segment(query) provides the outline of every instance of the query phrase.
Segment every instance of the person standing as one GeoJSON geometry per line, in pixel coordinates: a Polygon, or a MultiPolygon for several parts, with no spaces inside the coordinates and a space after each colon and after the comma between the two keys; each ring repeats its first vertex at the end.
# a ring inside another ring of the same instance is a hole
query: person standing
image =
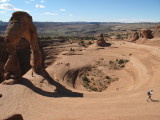
{"type": "Polygon", "coordinates": [[[147,93],[148,97],[147,101],[152,100],[151,95],[152,97],[153,91],[154,90],[149,90],[147,93]]]}

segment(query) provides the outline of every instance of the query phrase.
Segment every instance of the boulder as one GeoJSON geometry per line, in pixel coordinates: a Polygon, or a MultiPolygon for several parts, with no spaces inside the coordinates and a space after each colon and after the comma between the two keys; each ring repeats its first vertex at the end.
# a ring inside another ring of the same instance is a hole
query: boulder
{"type": "Polygon", "coordinates": [[[139,39],[139,35],[138,32],[132,32],[128,37],[128,41],[131,42],[133,42],[139,39]]]}
{"type": "Polygon", "coordinates": [[[101,34],[98,36],[99,38],[97,41],[97,46],[103,47],[110,46],[110,44],[108,43],[106,43],[105,38],[104,40],[103,34],[101,34]]]}

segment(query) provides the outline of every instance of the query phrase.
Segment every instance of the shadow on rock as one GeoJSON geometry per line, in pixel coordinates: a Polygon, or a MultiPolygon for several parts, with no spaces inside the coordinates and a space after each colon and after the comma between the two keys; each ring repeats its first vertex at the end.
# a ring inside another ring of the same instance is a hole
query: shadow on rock
{"type": "Polygon", "coordinates": [[[160,102],[160,100],[157,100],[151,99],[151,102],[160,102]]]}
{"type": "Polygon", "coordinates": [[[29,88],[35,92],[41,95],[48,97],[83,97],[83,93],[74,92],[66,88],[56,81],[54,80],[53,79],[45,70],[42,71],[38,73],[38,74],[42,76],[52,85],[56,87],[56,90],[52,92],[45,91],[37,87],[29,80],[25,78],[23,78],[19,81],[22,81],[19,83],[29,88]]]}
{"type": "Polygon", "coordinates": [[[147,102],[160,102],[160,100],[149,99],[151,100],[147,102]]]}

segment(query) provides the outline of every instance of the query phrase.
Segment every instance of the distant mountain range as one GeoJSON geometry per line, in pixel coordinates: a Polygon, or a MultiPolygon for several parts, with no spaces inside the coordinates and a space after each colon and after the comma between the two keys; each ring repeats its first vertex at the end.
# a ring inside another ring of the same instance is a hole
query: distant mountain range
{"type": "MultiPolygon", "coordinates": [[[[36,26],[37,30],[39,36],[43,35],[48,36],[83,36],[87,36],[87,35],[91,36],[95,34],[101,33],[105,33],[116,30],[125,30],[134,29],[149,28],[149,29],[159,24],[160,23],[150,23],[146,22],[140,23],[129,23],[111,22],[34,22],[35,26],[36,26]]],[[[1,20],[0,25],[0,34],[3,35],[8,23],[9,22],[2,22],[1,20]]]]}

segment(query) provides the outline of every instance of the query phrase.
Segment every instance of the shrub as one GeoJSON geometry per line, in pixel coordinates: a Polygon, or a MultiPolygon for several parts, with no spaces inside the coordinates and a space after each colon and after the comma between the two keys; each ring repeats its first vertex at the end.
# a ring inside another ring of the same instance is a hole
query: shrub
{"type": "Polygon", "coordinates": [[[70,51],[76,51],[72,48],[70,48],[70,51]]]}
{"type": "Polygon", "coordinates": [[[122,59],[121,58],[118,62],[118,64],[122,64],[126,62],[122,59]]]}
{"type": "Polygon", "coordinates": [[[87,76],[85,75],[83,76],[82,77],[83,82],[88,82],[86,83],[90,82],[87,76]]]}
{"type": "Polygon", "coordinates": [[[110,68],[118,70],[124,68],[126,63],[130,61],[126,59],[119,59],[121,60],[116,59],[116,61],[112,61],[112,60],[109,61],[110,67],[110,68]]]}
{"type": "Polygon", "coordinates": [[[104,77],[107,79],[111,79],[111,77],[109,76],[104,77]]]}
{"type": "Polygon", "coordinates": [[[94,44],[90,41],[89,40],[88,45],[94,44]]]}

